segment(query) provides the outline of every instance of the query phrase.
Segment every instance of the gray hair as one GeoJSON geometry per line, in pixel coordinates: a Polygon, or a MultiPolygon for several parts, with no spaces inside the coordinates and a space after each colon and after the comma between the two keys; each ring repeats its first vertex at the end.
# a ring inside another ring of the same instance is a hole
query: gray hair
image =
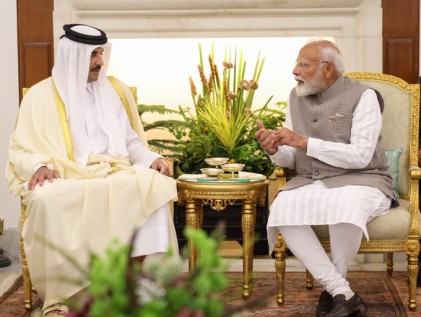
{"type": "Polygon", "coordinates": [[[336,73],[337,76],[341,76],[345,71],[344,61],[341,53],[338,47],[332,42],[327,40],[321,39],[312,39],[306,44],[310,44],[317,45],[320,49],[323,61],[327,61],[332,63],[335,65],[336,73]]]}

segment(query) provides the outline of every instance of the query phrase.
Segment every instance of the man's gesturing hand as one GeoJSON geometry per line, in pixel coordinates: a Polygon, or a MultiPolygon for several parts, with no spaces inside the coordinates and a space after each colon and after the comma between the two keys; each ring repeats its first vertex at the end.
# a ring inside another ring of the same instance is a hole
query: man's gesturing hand
{"type": "Polygon", "coordinates": [[[277,147],[276,140],[274,133],[274,131],[266,129],[262,121],[258,119],[257,118],[256,123],[259,129],[256,133],[255,135],[261,146],[267,154],[272,155],[276,153],[278,149],[277,147]]]}
{"type": "Polygon", "coordinates": [[[303,149],[305,150],[307,148],[308,138],[298,134],[286,128],[281,128],[273,132],[274,133],[273,138],[276,145],[280,146],[283,145],[288,145],[297,149],[303,149]]]}
{"type": "Polygon", "coordinates": [[[299,149],[307,149],[308,138],[304,136],[298,134],[286,128],[281,128],[273,131],[271,130],[267,130],[261,120],[256,120],[256,123],[259,129],[256,133],[256,137],[265,152],[271,155],[275,154],[278,150],[278,146],[287,145],[299,149]]]}

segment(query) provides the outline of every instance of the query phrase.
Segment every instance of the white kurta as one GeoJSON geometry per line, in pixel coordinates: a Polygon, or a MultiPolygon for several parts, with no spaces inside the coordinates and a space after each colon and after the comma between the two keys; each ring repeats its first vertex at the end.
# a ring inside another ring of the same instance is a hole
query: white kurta
{"type": "MultiPolygon", "coordinates": [[[[333,224],[344,222],[354,224],[362,229],[368,239],[366,223],[376,216],[386,213],[390,205],[389,200],[383,192],[376,188],[365,186],[350,186],[328,189],[320,180],[314,183],[291,190],[279,192],[270,208],[270,213],[267,225],[269,248],[272,252],[278,233],[278,226],[291,225],[310,225],[333,224]]],[[[369,163],[374,152],[378,137],[381,131],[382,117],[376,95],[373,90],[368,89],[363,94],[354,112],[351,135],[350,144],[330,142],[312,138],[308,138],[307,155],[318,159],[333,166],[356,169],[364,167],[369,163]]],[[[288,146],[280,146],[275,154],[270,158],[279,166],[294,169],[295,159],[295,149],[288,146]]],[[[285,127],[292,130],[292,126],[289,109],[287,108],[285,127]]]]}

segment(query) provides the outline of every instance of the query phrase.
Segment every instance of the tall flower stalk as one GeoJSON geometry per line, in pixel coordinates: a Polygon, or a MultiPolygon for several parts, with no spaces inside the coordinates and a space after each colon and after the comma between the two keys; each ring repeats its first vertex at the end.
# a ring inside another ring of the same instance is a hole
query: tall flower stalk
{"type": "MultiPolygon", "coordinates": [[[[221,143],[226,148],[229,155],[232,155],[234,150],[238,145],[248,126],[252,114],[251,109],[255,91],[258,87],[258,83],[265,59],[259,55],[255,64],[253,75],[249,80],[245,78],[247,62],[243,59],[243,51],[238,54],[237,49],[234,50],[233,58],[231,52],[225,54],[225,59],[223,63],[222,78],[219,74],[217,66],[214,62],[214,57],[213,50],[208,59],[209,63],[210,74],[207,79],[204,73],[203,55],[201,47],[199,44],[200,59],[199,72],[202,85],[202,93],[198,94],[195,86],[190,76],[190,82],[191,92],[198,120],[203,122],[217,137],[221,143]]],[[[265,103],[265,107],[269,102],[271,98],[265,103]]]]}

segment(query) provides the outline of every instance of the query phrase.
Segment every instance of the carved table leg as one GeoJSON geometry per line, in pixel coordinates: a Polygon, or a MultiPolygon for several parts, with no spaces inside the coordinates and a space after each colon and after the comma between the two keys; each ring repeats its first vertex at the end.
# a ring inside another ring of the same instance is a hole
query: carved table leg
{"type": "MultiPolygon", "coordinates": [[[[192,200],[188,200],[185,205],[186,213],[186,224],[187,228],[200,229],[202,224],[201,215],[203,214],[202,207],[203,209],[201,201],[192,200]]],[[[197,254],[197,250],[192,242],[189,238],[188,242],[189,258],[189,272],[192,272],[196,265],[197,254]]]]}
{"type": "Polygon", "coordinates": [[[256,202],[248,201],[244,201],[242,209],[242,218],[243,246],[243,293],[242,295],[244,299],[249,297],[251,293],[252,283],[253,262],[254,244],[254,238],[256,211],[256,202]]]}

